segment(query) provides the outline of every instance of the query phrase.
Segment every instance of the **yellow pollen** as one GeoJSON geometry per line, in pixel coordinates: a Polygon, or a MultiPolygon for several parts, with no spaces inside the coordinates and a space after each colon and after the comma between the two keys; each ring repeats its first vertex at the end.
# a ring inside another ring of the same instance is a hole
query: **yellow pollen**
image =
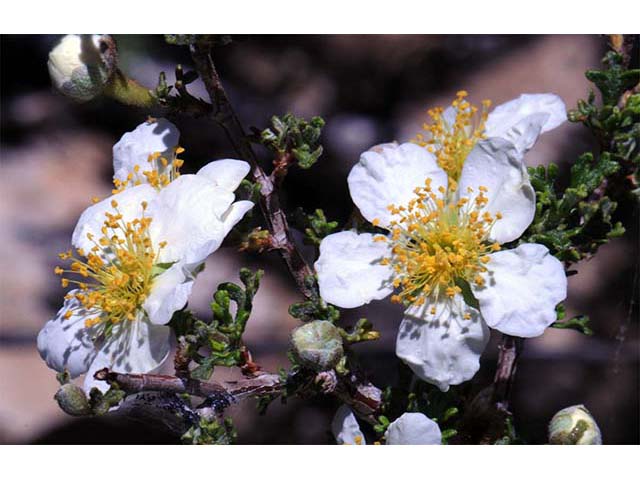
{"type": "Polygon", "coordinates": [[[498,243],[489,243],[489,234],[498,217],[482,211],[481,203],[465,198],[456,202],[446,203],[440,198],[426,192],[432,182],[425,182],[425,187],[416,189],[416,196],[403,209],[391,204],[388,209],[398,215],[392,224],[390,237],[381,237],[390,242],[391,256],[380,259],[380,265],[390,265],[394,273],[393,286],[399,290],[390,300],[395,303],[422,305],[428,297],[429,303],[461,294],[460,281],[479,283],[480,273],[486,271],[485,264],[491,260],[488,254],[501,249],[498,243]]]}
{"type": "Polygon", "coordinates": [[[184,148],[180,147],[176,147],[170,153],[169,158],[162,156],[162,152],[154,152],[149,155],[147,159],[147,165],[141,166],[136,164],[133,168],[133,172],[130,172],[125,180],[117,179],[113,180],[114,185],[113,194],[119,193],[129,187],[140,185],[144,180],[158,190],[166,186],[180,176],[179,168],[183,165],[184,161],[175,157],[176,155],[185,152],[184,148]]]}
{"type": "MultiPolygon", "coordinates": [[[[79,279],[61,278],[61,285],[66,288],[72,283],[79,291],[65,295],[66,300],[74,299],[78,301],[78,306],[66,312],[63,318],[68,319],[75,312],[86,317],[85,324],[86,328],[103,325],[115,324],[125,320],[135,320],[143,311],[143,305],[150,292],[155,275],[153,268],[158,261],[158,251],[166,246],[167,242],[160,242],[158,250],[154,250],[149,234],[151,218],[143,216],[130,222],[124,221],[117,209],[115,213],[106,212],[101,230],[102,236],[96,240],[90,233],[86,237],[95,244],[87,255],[79,248],[76,256],[70,251],[59,254],[60,258],[71,261],[69,271],[56,266],[54,273],[60,275],[66,272],[83,278],[79,279]]],[[[117,208],[117,201],[111,201],[113,208],[117,208]]],[[[142,202],[144,211],[146,202],[142,202]]]]}
{"type": "Polygon", "coordinates": [[[413,142],[425,147],[431,152],[435,153],[439,165],[448,175],[450,181],[449,190],[454,191],[461,174],[464,162],[469,153],[478,141],[485,138],[484,132],[489,109],[491,102],[487,100],[483,100],[481,110],[464,99],[469,95],[465,90],[457,91],[456,98],[451,105],[455,111],[455,118],[445,118],[443,108],[439,107],[428,110],[428,114],[432,121],[430,124],[425,123],[423,127],[424,133],[417,134],[413,142]]]}

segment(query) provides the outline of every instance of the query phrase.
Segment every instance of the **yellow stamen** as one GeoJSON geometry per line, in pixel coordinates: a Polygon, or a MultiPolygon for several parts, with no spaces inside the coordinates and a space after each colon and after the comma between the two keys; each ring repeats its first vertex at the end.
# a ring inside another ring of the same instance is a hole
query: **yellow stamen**
{"type": "MultiPolygon", "coordinates": [[[[390,299],[395,303],[422,305],[427,297],[430,303],[461,294],[462,290],[458,285],[459,281],[474,282],[480,286],[483,281],[479,274],[486,271],[485,264],[490,261],[489,253],[499,250],[499,244],[488,242],[489,234],[497,218],[482,209],[484,202],[466,198],[448,204],[430,190],[431,181],[426,181],[424,187],[416,189],[416,196],[403,208],[391,204],[387,209],[399,216],[392,223],[391,235],[387,239],[391,245],[391,255],[380,260],[381,265],[390,265],[395,275],[392,284],[401,290],[390,299]]],[[[478,197],[487,192],[486,187],[480,187],[478,197]]],[[[435,316],[435,306],[431,310],[435,316]]]]}
{"type": "Polygon", "coordinates": [[[144,180],[158,190],[166,186],[180,176],[179,168],[183,165],[184,161],[175,157],[176,155],[185,152],[184,148],[180,147],[176,147],[168,157],[162,156],[162,152],[153,152],[147,157],[148,169],[142,170],[140,165],[135,165],[132,172],[129,173],[126,180],[114,179],[113,182],[115,187],[112,191],[113,194],[119,193],[129,187],[140,185],[144,180]]]}
{"type": "MultiPolygon", "coordinates": [[[[113,199],[111,203],[116,213],[106,212],[101,232],[102,236],[96,239],[90,233],[86,237],[95,244],[87,255],[79,248],[75,257],[70,251],[60,254],[60,258],[71,261],[69,273],[81,276],[85,280],[61,279],[62,286],[66,288],[72,283],[80,290],[69,294],[64,298],[77,300],[78,306],[69,310],[63,317],[69,319],[73,312],[86,317],[85,324],[87,328],[102,324],[118,323],[124,320],[136,320],[143,311],[143,304],[150,293],[154,278],[153,267],[157,262],[159,250],[166,247],[166,242],[160,242],[158,250],[154,250],[149,234],[150,218],[145,216],[126,223],[117,209],[117,202],[113,199]]],[[[55,267],[54,272],[59,275],[65,272],[61,267],[55,267]]],[[[147,202],[142,202],[144,211],[147,202]]]]}
{"type": "Polygon", "coordinates": [[[451,104],[455,111],[455,119],[444,119],[444,109],[439,107],[428,110],[428,114],[433,123],[423,125],[424,134],[418,134],[414,140],[418,144],[425,147],[431,152],[436,154],[438,164],[447,174],[449,178],[449,187],[451,191],[455,190],[460,177],[465,159],[477,142],[485,137],[484,133],[486,121],[488,117],[488,109],[492,102],[484,99],[481,110],[465,100],[468,95],[466,91],[462,90],[457,93],[456,99],[451,104]]]}

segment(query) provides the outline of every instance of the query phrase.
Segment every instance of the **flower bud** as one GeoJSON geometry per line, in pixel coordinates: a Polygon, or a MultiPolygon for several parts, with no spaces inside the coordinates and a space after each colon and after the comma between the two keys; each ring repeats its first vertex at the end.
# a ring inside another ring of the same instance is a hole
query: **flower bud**
{"type": "Polygon", "coordinates": [[[344,353],[342,338],[338,329],[334,324],[328,321],[320,320],[316,320],[305,324],[295,329],[292,334],[292,342],[294,351],[299,360],[318,371],[325,371],[334,368],[343,357],[344,353]]]}
{"type": "Polygon", "coordinates": [[[99,95],[108,83],[116,69],[117,63],[117,51],[114,40],[108,35],[65,35],[49,54],[48,69],[54,87],[64,94],[78,101],[87,101],[99,95]]]}
{"type": "Polygon", "coordinates": [[[584,405],[577,405],[562,409],[554,415],[549,425],[549,443],[560,445],[598,445],[602,444],[601,432],[593,417],[584,405]]]}
{"type": "Polygon", "coordinates": [[[91,409],[89,405],[88,400],[83,390],[75,384],[68,383],[61,386],[54,397],[63,411],[68,414],[74,416],[82,416],[91,414],[91,409]]]}

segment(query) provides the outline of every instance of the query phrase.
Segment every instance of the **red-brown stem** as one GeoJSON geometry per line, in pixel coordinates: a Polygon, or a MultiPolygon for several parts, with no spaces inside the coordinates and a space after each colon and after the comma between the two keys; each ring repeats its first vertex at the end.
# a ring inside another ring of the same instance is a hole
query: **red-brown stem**
{"type": "Polygon", "coordinates": [[[212,59],[210,46],[197,44],[191,45],[191,53],[198,72],[207,90],[214,108],[213,117],[224,131],[233,147],[240,155],[244,159],[251,164],[253,180],[260,186],[260,207],[271,235],[273,244],[285,262],[300,291],[308,298],[314,298],[314,289],[309,286],[308,280],[314,278],[314,273],[296,247],[289,228],[285,212],[282,210],[274,181],[260,166],[242,125],[229,100],[223,87],[212,59]]]}
{"type": "Polygon", "coordinates": [[[508,412],[511,393],[517,368],[517,361],[522,350],[524,342],[522,338],[515,337],[504,334],[499,345],[499,353],[496,372],[494,377],[493,402],[500,411],[508,412]]]}

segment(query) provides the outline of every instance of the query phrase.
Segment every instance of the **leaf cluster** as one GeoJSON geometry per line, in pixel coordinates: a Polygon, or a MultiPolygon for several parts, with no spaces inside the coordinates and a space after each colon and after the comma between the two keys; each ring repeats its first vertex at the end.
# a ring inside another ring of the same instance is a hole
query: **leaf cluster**
{"type": "Polygon", "coordinates": [[[325,122],[321,117],[314,117],[309,121],[297,117],[289,113],[281,117],[275,116],[271,117],[271,127],[260,132],[259,139],[261,143],[279,156],[283,156],[290,153],[295,159],[298,166],[303,169],[308,169],[314,165],[324,151],[319,141],[325,122]]]}
{"type": "Polygon", "coordinates": [[[322,209],[316,209],[313,213],[309,214],[305,213],[300,207],[294,213],[294,219],[296,223],[304,232],[304,243],[310,245],[319,246],[323,238],[333,233],[338,227],[338,222],[328,220],[322,209]]]}
{"type": "Polygon", "coordinates": [[[242,337],[252,310],[254,298],[257,292],[263,273],[262,269],[255,272],[243,267],[240,271],[240,279],[243,287],[228,281],[219,285],[211,303],[212,318],[209,322],[198,319],[190,312],[184,311],[175,315],[172,321],[172,325],[187,357],[198,365],[189,373],[191,377],[200,380],[208,380],[211,376],[215,366],[241,366],[244,362],[242,337]]]}
{"type": "Polygon", "coordinates": [[[558,188],[558,167],[552,164],[529,169],[531,183],[536,193],[536,213],[533,222],[520,241],[545,244],[557,258],[569,264],[592,256],[600,246],[625,233],[622,224],[613,218],[618,203],[611,198],[612,186],[631,176],[637,177],[640,163],[640,95],[629,92],[640,80],[640,70],[624,68],[622,55],[612,51],[604,57],[605,70],[587,70],[586,77],[593,82],[600,92],[602,104],[597,104],[595,94],[592,90],[587,100],[580,100],[576,110],[569,112],[569,120],[586,125],[600,142],[600,152],[595,154],[590,152],[580,155],[572,167],[568,186],[563,190],[558,188]]]}
{"type": "Polygon", "coordinates": [[[237,433],[235,429],[231,418],[228,417],[223,420],[219,420],[216,418],[202,418],[186,432],[182,435],[181,440],[183,444],[204,445],[227,445],[235,443],[237,439],[237,433]]]}

